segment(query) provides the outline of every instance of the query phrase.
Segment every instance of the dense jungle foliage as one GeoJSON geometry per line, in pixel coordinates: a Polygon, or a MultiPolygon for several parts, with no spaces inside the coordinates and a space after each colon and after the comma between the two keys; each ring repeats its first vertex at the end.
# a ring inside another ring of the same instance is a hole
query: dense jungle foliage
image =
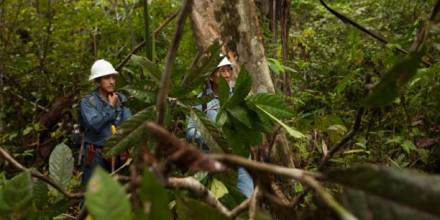
{"type": "Polygon", "coordinates": [[[0,219],[440,219],[440,66],[437,62],[440,50],[439,1],[383,0],[239,0],[233,1],[149,0],[0,0],[0,219]],[[110,174],[98,168],[87,186],[80,185],[82,172],[78,165],[79,145],[75,143],[80,99],[96,87],[89,79],[91,65],[98,59],[107,59],[119,71],[117,89],[128,97],[127,105],[133,113],[132,117],[122,124],[120,133],[111,137],[105,145],[105,156],[117,155],[127,149],[131,157],[122,168],[110,174]],[[192,107],[208,101],[197,96],[220,60],[220,53],[227,54],[236,54],[235,86],[230,97],[227,83],[221,79],[219,86],[220,113],[212,123],[203,113],[192,107]],[[205,155],[185,139],[188,118],[194,119],[205,141],[213,151],[205,155]],[[250,171],[256,187],[252,196],[248,199],[236,189],[236,167],[245,167],[250,171]],[[199,18],[194,14],[205,9],[215,11],[209,16],[199,18]],[[219,24],[205,29],[198,29],[204,22],[219,24]],[[272,89],[260,91],[258,85],[271,85],[272,89]],[[263,81],[266,67],[269,79],[263,81]]]}

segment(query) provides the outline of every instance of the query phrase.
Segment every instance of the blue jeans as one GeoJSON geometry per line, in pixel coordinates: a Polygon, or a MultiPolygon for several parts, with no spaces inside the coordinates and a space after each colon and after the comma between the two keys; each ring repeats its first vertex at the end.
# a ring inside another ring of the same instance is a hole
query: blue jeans
{"type": "Polygon", "coordinates": [[[253,180],[251,176],[244,167],[239,167],[237,173],[238,171],[237,180],[237,186],[238,190],[242,193],[248,198],[252,196],[254,189],[254,185],[253,180]]]}
{"type": "Polygon", "coordinates": [[[87,159],[88,149],[90,145],[86,145],[84,154],[82,158],[82,169],[83,173],[82,175],[81,184],[85,186],[88,182],[92,175],[95,168],[99,166],[100,166],[106,170],[109,170],[109,166],[107,162],[103,159],[102,154],[100,151],[95,151],[93,155],[93,159],[91,160],[89,164],[87,164],[87,159]]]}

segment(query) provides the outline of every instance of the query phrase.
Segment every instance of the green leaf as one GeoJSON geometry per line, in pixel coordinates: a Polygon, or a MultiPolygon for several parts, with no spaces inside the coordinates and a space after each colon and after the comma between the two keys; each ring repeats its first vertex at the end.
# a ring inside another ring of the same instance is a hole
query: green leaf
{"type": "Polygon", "coordinates": [[[137,89],[133,88],[129,85],[122,88],[122,89],[126,91],[130,94],[130,96],[142,102],[147,104],[154,103],[156,94],[153,92],[147,91],[144,89],[137,89]]]}
{"type": "Polygon", "coordinates": [[[150,106],[140,111],[125,121],[124,121],[119,130],[119,134],[114,135],[106,142],[105,155],[108,156],[114,155],[122,152],[126,150],[131,147],[139,146],[148,136],[144,124],[147,120],[151,120],[155,118],[154,106],[150,106]]]}
{"type": "Polygon", "coordinates": [[[418,69],[421,61],[424,54],[424,49],[420,52],[411,54],[396,63],[385,75],[382,80],[373,90],[363,101],[364,105],[371,107],[379,107],[384,106],[393,102],[396,97],[398,96],[399,92],[410,79],[414,76],[418,69]]]}
{"type": "Polygon", "coordinates": [[[219,80],[219,97],[220,105],[222,106],[226,103],[228,99],[230,94],[230,90],[229,86],[227,82],[222,75],[219,80]]]}
{"type": "MultiPolygon", "coordinates": [[[[254,129],[250,129],[245,126],[240,122],[236,120],[231,120],[225,124],[222,128],[222,130],[226,137],[230,142],[232,146],[232,153],[245,157],[249,157],[249,148],[256,145],[261,144],[262,140],[262,133],[258,130],[254,129]]],[[[228,117],[231,118],[233,117],[228,117]]]]}
{"type": "Polygon", "coordinates": [[[141,215],[143,219],[148,219],[152,220],[159,219],[171,219],[171,214],[168,205],[169,202],[166,190],[163,187],[156,179],[152,173],[146,169],[144,173],[141,187],[140,192],[140,197],[144,207],[141,215]]]}
{"type": "Polygon", "coordinates": [[[408,154],[411,152],[409,151],[415,150],[417,149],[413,142],[408,140],[407,140],[403,142],[401,146],[402,146],[403,150],[408,154]]]}
{"type": "Polygon", "coordinates": [[[357,217],[360,219],[383,220],[440,220],[440,218],[431,215],[405,206],[394,203],[380,197],[357,190],[347,188],[343,191],[342,198],[342,204],[357,217]]]}
{"type": "Polygon", "coordinates": [[[212,207],[204,203],[197,200],[181,196],[177,196],[176,201],[177,209],[177,213],[178,219],[185,220],[207,219],[212,220],[227,220],[228,218],[222,214],[212,207]]]}
{"type": "Polygon", "coordinates": [[[249,93],[251,89],[252,81],[251,77],[247,71],[246,71],[244,66],[242,66],[239,74],[234,88],[232,97],[224,104],[225,108],[236,105],[244,101],[246,97],[249,93]]]}
{"type": "Polygon", "coordinates": [[[227,188],[222,182],[215,178],[210,182],[209,190],[214,194],[215,198],[219,199],[228,193],[228,189],[227,188]]]}
{"type": "Polygon", "coordinates": [[[294,129],[282,122],[282,121],[271,114],[263,108],[258,105],[255,106],[277,123],[281,125],[288,133],[290,135],[295,138],[303,138],[306,136],[300,132],[294,129]]]}
{"type": "Polygon", "coordinates": [[[184,96],[189,92],[193,90],[205,82],[208,76],[215,70],[217,65],[221,58],[218,56],[221,48],[219,43],[215,42],[204,52],[199,61],[198,64],[194,65],[189,69],[181,82],[179,86],[175,86],[170,93],[172,97],[180,97],[184,96]]]}
{"type": "MultiPolygon", "coordinates": [[[[370,165],[364,165],[346,169],[335,169],[325,172],[329,181],[341,184],[352,189],[362,191],[366,197],[375,196],[367,200],[375,201],[378,198],[399,207],[397,210],[403,210],[414,213],[423,213],[420,218],[427,215],[435,216],[436,218],[440,218],[440,203],[437,202],[440,197],[440,176],[423,174],[418,172],[382,166],[370,165]]],[[[418,217],[405,219],[419,219],[418,217]]],[[[384,210],[371,210],[380,212],[384,210]]],[[[385,210],[392,213],[392,210],[385,210]]],[[[374,218],[378,220],[383,218],[374,218]]]]}
{"type": "Polygon", "coordinates": [[[202,136],[204,141],[210,148],[212,150],[215,152],[231,152],[230,145],[229,147],[229,142],[225,139],[221,131],[217,128],[215,124],[208,119],[202,112],[196,109],[192,109],[194,110],[191,110],[191,117],[196,123],[196,128],[200,133],[202,136]]]}
{"type": "Polygon", "coordinates": [[[34,180],[34,184],[33,188],[34,194],[33,198],[34,202],[38,209],[41,209],[49,204],[48,193],[48,187],[46,183],[45,183],[41,180],[36,180],[35,182],[34,180]]]}
{"type": "Polygon", "coordinates": [[[150,73],[151,76],[154,81],[159,84],[161,78],[162,72],[158,65],[154,63],[147,58],[142,56],[134,55],[132,55],[130,59],[133,64],[137,65],[142,67],[144,73],[150,73]]]}
{"type": "Polygon", "coordinates": [[[6,182],[0,189],[0,213],[10,215],[9,217],[12,218],[12,216],[16,217],[17,219],[26,214],[30,209],[32,201],[33,195],[33,185],[30,171],[26,171],[19,174],[6,182]]]}
{"type": "Polygon", "coordinates": [[[49,174],[55,181],[60,183],[65,189],[72,176],[74,167],[74,160],[73,155],[71,150],[68,146],[63,143],[60,143],[55,147],[50,156],[49,161],[49,174]]]}
{"type": "Polygon", "coordinates": [[[85,194],[85,203],[86,207],[96,220],[121,219],[127,220],[132,219],[131,210],[129,201],[128,196],[125,192],[123,187],[107,173],[100,167],[95,169],[94,173],[89,182],[87,186],[87,190],[85,194]]]}
{"type": "Polygon", "coordinates": [[[252,124],[252,122],[248,112],[248,109],[244,107],[239,105],[234,105],[236,106],[231,106],[230,108],[226,109],[227,112],[231,114],[233,118],[237,119],[239,121],[244,125],[250,129],[253,127],[252,124]]]}
{"type": "Polygon", "coordinates": [[[289,118],[293,117],[293,113],[291,112],[281,96],[274,95],[267,93],[258,93],[258,94],[251,96],[246,99],[246,103],[252,108],[256,108],[253,106],[257,105],[274,116],[281,119],[289,118]]]}

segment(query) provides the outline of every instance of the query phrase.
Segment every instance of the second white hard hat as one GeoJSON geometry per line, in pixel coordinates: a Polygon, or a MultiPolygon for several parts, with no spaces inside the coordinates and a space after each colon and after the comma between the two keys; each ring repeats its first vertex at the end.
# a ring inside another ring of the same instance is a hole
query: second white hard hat
{"type": "Polygon", "coordinates": [[[101,59],[96,61],[95,62],[91,68],[91,74],[89,78],[89,81],[104,76],[114,74],[118,74],[118,73],[112,65],[111,63],[103,59],[101,59]]]}
{"type": "Polygon", "coordinates": [[[217,66],[217,68],[220,67],[230,65],[232,66],[233,65],[226,56],[225,56],[217,66]]]}

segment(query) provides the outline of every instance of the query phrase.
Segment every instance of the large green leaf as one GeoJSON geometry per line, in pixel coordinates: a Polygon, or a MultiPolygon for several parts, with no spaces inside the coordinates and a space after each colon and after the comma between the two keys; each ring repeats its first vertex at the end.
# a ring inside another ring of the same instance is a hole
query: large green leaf
{"type": "Polygon", "coordinates": [[[225,110],[232,116],[232,117],[239,121],[248,128],[251,129],[252,129],[253,125],[252,125],[253,123],[249,113],[249,111],[247,108],[240,105],[234,105],[236,106],[232,106],[225,110]]]}
{"type": "Polygon", "coordinates": [[[250,92],[252,84],[252,80],[250,75],[246,70],[244,66],[242,66],[236,82],[235,86],[233,90],[233,94],[225,104],[224,103],[225,108],[236,105],[244,101],[246,97],[250,92]]]}
{"type": "Polygon", "coordinates": [[[232,153],[245,157],[249,157],[249,147],[254,146],[261,144],[262,139],[262,135],[261,131],[254,129],[250,129],[245,126],[240,122],[238,120],[234,120],[233,117],[227,117],[233,119],[229,121],[221,128],[225,136],[232,146],[232,153]]]}
{"type": "Polygon", "coordinates": [[[37,208],[41,209],[49,204],[48,193],[48,188],[47,184],[40,180],[35,180],[34,183],[33,189],[34,193],[33,199],[35,204],[37,208]]]}
{"type": "Polygon", "coordinates": [[[268,112],[272,115],[277,118],[282,119],[293,117],[293,113],[291,112],[281,96],[274,95],[267,93],[258,93],[258,94],[251,96],[246,99],[246,103],[251,107],[257,105],[261,108],[268,112]]]}
{"type": "Polygon", "coordinates": [[[179,219],[184,220],[196,220],[200,219],[200,220],[204,219],[215,220],[224,220],[228,219],[228,218],[220,213],[215,209],[207,204],[198,200],[193,199],[181,196],[177,196],[176,200],[177,210],[177,215],[179,219]]]}
{"type": "Polygon", "coordinates": [[[230,95],[230,88],[227,82],[222,75],[219,80],[218,93],[220,104],[223,106],[227,101],[230,95]]]}
{"type": "Polygon", "coordinates": [[[60,143],[55,147],[50,156],[49,161],[49,173],[52,178],[59,183],[60,183],[65,189],[72,176],[74,167],[74,160],[71,149],[64,143],[60,143]]]}
{"type": "Polygon", "coordinates": [[[163,187],[156,179],[152,173],[146,169],[144,173],[140,193],[140,197],[142,201],[144,207],[149,207],[145,208],[141,211],[140,217],[143,219],[148,219],[152,220],[159,219],[171,219],[171,215],[168,206],[169,201],[166,190],[163,187]]]}
{"type": "Polygon", "coordinates": [[[358,190],[348,189],[344,189],[342,196],[342,204],[357,217],[360,219],[381,220],[435,220],[440,218],[419,210],[392,202],[386,199],[358,190]]]}
{"type": "Polygon", "coordinates": [[[205,143],[209,146],[211,150],[218,152],[231,152],[230,145],[229,147],[229,142],[224,137],[221,131],[217,128],[215,124],[208,119],[202,112],[196,109],[192,109],[194,110],[191,110],[191,115],[192,119],[196,122],[197,131],[198,130],[202,136],[205,143]]]}
{"type": "Polygon", "coordinates": [[[274,116],[262,107],[261,107],[258,105],[256,105],[256,107],[268,116],[274,121],[282,126],[288,133],[290,135],[295,138],[303,138],[306,136],[300,132],[287,125],[279,119],[274,116]]]}
{"type": "Polygon", "coordinates": [[[380,107],[392,103],[394,99],[398,96],[399,92],[410,79],[414,76],[418,69],[421,61],[424,54],[424,49],[420,52],[416,53],[412,53],[406,57],[396,63],[385,75],[382,80],[364,100],[364,104],[371,107],[380,107]]]}
{"type": "Polygon", "coordinates": [[[109,156],[117,154],[126,150],[131,147],[137,146],[142,143],[146,139],[148,135],[144,126],[143,126],[146,121],[155,117],[154,106],[150,106],[140,111],[125,121],[123,123],[119,129],[120,133],[114,135],[107,141],[105,150],[105,155],[109,156]]]}
{"type": "Polygon", "coordinates": [[[30,171],[25,171],[27,172],[23,172],[9,180],[0,188],[0,217],[8,216],[8,218],[13,218],[12,216],[19,218],[27,213],[30,209],[32,201],[33,195],[33,185],[30,171]]]}
{"type": "Polygon", "coordinates": [[[440,204],[437,202],[440,197],[440,176],[423,174],[418,172],[388,167],[372,165],[364,165],[346,169],[334,169],[326,172],[329,181],[341,184],[359,192],[350,192],[348,199],[353,206],[349,206],[361,217],[367,212],[372,212],[368,214],[377,217],[373,219],[404,219],[402,214],[407,213],[406,219],[440,219],[440,204]],[[383,204],[380,209],[379,204],[383,204]]]}
{"type": "Polygon", "coordinates": [[[142,67],[144,73],[150,73],[151,77],[155,82],[159,84],[161,78],[162,72],[158,65],[151,61],[147,58],[142,56],[134,55],[132,55],[130,59],[133,64],[137,65],[142,67]]]}
{"type": "Polygon", "coordinates": [[[85,194],[85,204],[90,213],[93,215],[96,220],[121,219],[127,220],[132,219],[131,210],[129,201],[128,196],[125,192],[123,187],[106,172],[99,166],[95,171],[87,186],[87,190],[85,194]]]}
{"type": "Polygon", "coordinates": [[[184,77],[179,86],[175,86],[170,93],[172,97],[183,97],[189,92],[193,90],[198,87],[205,82],[208,76],[215,70],[217,65],[221,58],[219,57],[220,47],[220,43],[216,42],[210,46],[202,55],[199,61],[188,70],[184,77]]]}
{"type": "Polygon", "coordinates": [[[123,88],[122,89],[126,91],[130,94],[130,96],[144,103],[149,104],[154,103],[156,98],[156,94],[154,92],[148,91],[142,88],[143,89],[134,88],[130,85],[128,85],[123,88]]]}

